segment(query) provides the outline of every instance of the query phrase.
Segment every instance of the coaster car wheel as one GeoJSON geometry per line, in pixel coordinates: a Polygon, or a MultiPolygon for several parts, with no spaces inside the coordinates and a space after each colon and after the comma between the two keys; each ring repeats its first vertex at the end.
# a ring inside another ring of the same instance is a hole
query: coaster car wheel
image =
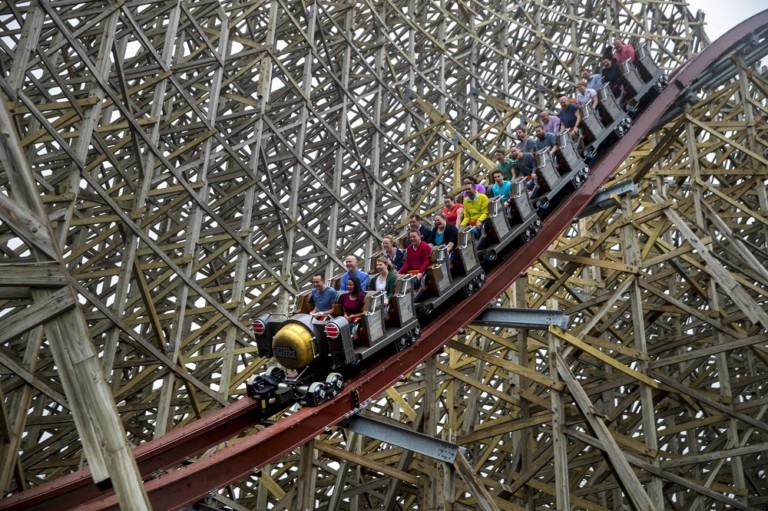
{"type": "Polygon", "coordinates": [[[540,212],[544,212],[548,209],[549,205],[549,200],[545,197],[538,199],[534,204],[534,208],[535,210],[540,212]]]}
{"type": "Polygon", "coordinates": [[[409,339],[407,335],[400,336],[402,337],[397,338],[394,344],[395,349],[398,353],[399,352],[405,349],[409,344],[409,339]]]}
{"type": "Polygon", "coordinates": [[[540,218],[537,217],[532,224],[532,228],[533,228],[535,234],[539,232],[542,226],[542,222],[540,218]]]}
{"type": "Polygon", "coordinates": [[[267,374],[280,381],[284,381],[286,377],[286,372],[282,367],[275,365],[271,365],[267,367],[266,374],[267,374]]]}
{"type": "Polygon", "coordinates": [[[326,387],[323,382],[313,382],[309,387],[307,394],[307,403],[311,406],[316,406],[327,400],[327,396],[326,387]]]}
{"type": "Polygon", "coordinates": [[[331,373],[327,376],[326,381],[328,393],[334,396],[342,389],[344,384],[344,380],[341,374],[337,373],[331,373]]]}
{"type": "Polygon", "coordinates": [[[536,232],[532,223],[532,225],[525,229],[521,236],[522,240],[527,243],[528,242],[535,236],[536,232]]]}
{"type": "Polygon", "coordinates": [[[464,296],[467,297],[471,296],[476,290],[476,285],[474,279],[467,283],[462,290],[464,296]]]}

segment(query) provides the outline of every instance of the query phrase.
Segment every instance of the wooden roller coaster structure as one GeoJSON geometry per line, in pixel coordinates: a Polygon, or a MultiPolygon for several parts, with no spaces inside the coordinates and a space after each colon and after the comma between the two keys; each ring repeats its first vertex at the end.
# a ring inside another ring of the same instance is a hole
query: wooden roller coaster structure
{"type": "Polygon", "coordinates": [[[305,13],[285,12],[281,3],[155,2],[149,6],[42,2],[0,7],[3,110],[2,235],[2,420],[0,481],[11,496],[0,501],[0,509],[118,506],[106,487],[113,485],[123,507],[171,509],[203,500],[208,507],[361,509],[379,507],[526,509],[541,505],[593,509],[759,508],[768,502],[765,469],[766,284],[766,77],[754,63],[753,49],[765,44],[766,12],[700,52],[697,19],[684,6],[609,2],[581,10],[540,3],[525,12],[518,6],[486,12],[464,2],[309,4],[305,13]],[[551,102],[574,72],[596,58],[596,42],[612,31],[649,39],[643,18],[681,31],[680,39],[654,39],[672,82],[517,257],[496,269],[478,295],[429,327],[418,344],[353,380],[338,397],[315,411],[295,411],[264,430],[248,419],[249,401],[230,403],[245,378],[263,366],[250,343],[247,319],[303,286],[312,270],[344,253],[373,249],[367,235],[394,229],[411,207],[430,212],[463,172],[484,173],[491,148],[508,141],[508,128],[522,110],[551,102]],[[452,466],[332,426],[353,412],[377,415],[467,448],[452,466]],[[570,330],[487,329],[470,323],[489,304],[560,308],[572,317],[570,330]],[[640,197],[612,196],[612,206],[577,221],[579,212],[607,179],[636,181],[640,197]],[[509,67],[511,51],[535,56],[536,68],[509,67]],[[91,472],[76,472],[85,456],[91,472]],[[566,36],[546,37],[544,26],[566,36]],[[370,36],[369,45],[347,43],[370,36]],[[124,435],[139,447],[130,453],[124,435]]]}

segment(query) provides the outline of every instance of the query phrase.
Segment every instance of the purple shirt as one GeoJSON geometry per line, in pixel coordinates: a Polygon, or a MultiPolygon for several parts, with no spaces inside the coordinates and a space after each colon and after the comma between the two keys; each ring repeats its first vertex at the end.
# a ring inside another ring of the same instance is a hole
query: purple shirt
{"type": "Polygon", "coordinates": [[[550,114],[547,122],[541,121],[541,125],[544,126],[544,131],[551,133],[558,133],[560,130],[561,119],[554,115],[550,114]]]}
{"type": "Polygon", "coordinates": [[[344,313],[351,315],[355,314],[359,314],[363,312],[363,308],[366,294],[363,290],[358,293],[357,299],[352,299],[348,292],[343,294],[341,298],[341,302],[344,313]]]}

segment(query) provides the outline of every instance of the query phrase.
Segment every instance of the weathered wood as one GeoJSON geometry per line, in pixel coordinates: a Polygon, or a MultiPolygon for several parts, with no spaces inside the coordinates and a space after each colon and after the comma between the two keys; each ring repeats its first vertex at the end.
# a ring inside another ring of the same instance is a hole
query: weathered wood
{"type": "MultiPolygon", "coordinates": [[[[707,248],[700,239],[678,214],[671,209],[667,209],[664,214],[672,220],[681,233],[697,250],[707,264],[707,270],[718,282],[734,301],[735,300],[744,312],[752,321],[760,323],[764,328],[768,328],[768,316],[749,295],[736,281],[731,274],[724,269],[721,264],[712,257],[707,248]]],[[[652,197],[658,203],[661,199],[657,194],[652,197]]]]}
{"type": "Polygon", "coordinates": [[[69,287],[55,292],[48,294],[44,300],[37,300],[29,307],[25,310],[0,320],[0,343],[18,336],[71,309],[76,305],[69,287]]]}
{"type": "MultiPolygon", "coordinates": [[[[58,358],[42,328],[54,329],[57,319],[78,309],[109,384],[131,444],[158,436],[242,395],[242,382],[266,364],[253,350],[248,323],[296,290],[305,288],[313,272],[339,273],[343,256],[370,254],[382,235],[401,229],[408,214],[439,211],[445,193],[458,191],[465,173],[487,179],[494,147],[516,143],[511,131],[520,124],[531,130],[541,109],[555,107],[557,95],[570,91],[584,68],[596,68],[608,31],[649,46],[655,60],[669,73],[708,44],[701,20],[676,3],[631,1],[498,3],[430,2],[423,0],[305,3],[159,0],[140,4],[93,2],[4,2],[0,7],[4,101],[20,139],[0,146],[28,164],[25,172],[0,171],[0,197],[8,213],[0,223],[0,327],[0,358],[4,403],[17,440],[6,448],[15,461],[0,471],[3,490],[11,493],[76,469],[83,456],[58,358]],[[4,221],[18,210],[57,235],[64,261],[54,260],[61,282],[13,273],[37,265],[30,250],[47,251],[29,225],[4,221]],[[31,295],[37,290],[75,289],[63,314],[31,295]]],[[[498,304],[538,308],[552,298],[572,317],[568,333],[589,350],[563,344],[566,361],[617,444],[651,495],[662,480],[679,508],[758,506],[766,492],[759,470],[765,450],[752,423],[764,420],[765,324],[753,321],[766,302],[766,189],[764,106],[768,87],[758,70],[741,67],[738,78],[706,92],[679,117],[644,139],[616,174],[639,184],[640,197],[579,221],[548,249],[498,304]],[[647,368],[688,392],[663,384],[661,392],[642,382],[647,368]],[[738,458],[703,459],[720,450],[739,453],[738,458]],[[690,225],[699,242],[691,243],[678,225],[690,225]],[[699,463],[658,468],[689,456],[699,463]]],[[[615,470],[596,450],[597,440],[578,431],[588,426],[574,404],[555,404],[566,390],[548,375],[551,333],[470,327],[434,363],[435,370],[417,369],[368,406],[370,412],[419,431],[427,408],[431,430],[465,445],[475,481],[500,509],[556,508],[567,486],[572,507],[610,511],[626,504],[615,470]],[[556,462],[551,446],[557,423],[567,424],[567,462],[556,462]]],[[[386,509],[424,507],[429,480],[430,504],[477,509],[476,493],[451,470],[371,439],[348,439],[336,429],[318,437],[311,470],[299,470],[302,459],[296,452],[212,496],[234,508],[291,508],[297,500],[386,509]],[[337,473],[338,459],[322,450],[355,454],[344,461],[346,477],[337,473]],[[419,483],[407,483],[362,463],[390,469],[419,483]],[[298,473],[315,479],[297,484],[298,473]]]]}
{"type": "Polygon", "coordinates": [[[315,446],[318,451],[337,459],[351,461],[358,465],[366,466],[370,469],[413,485],[418,485],[419,481],[416,477],[412,476],[405,472],[393,469],[384,464],[372,461],[363,456],[351,453],[346,451],[331,447],[318,442],[315,446]]]}
{"type": "MultiPolygon", "coordinates": [[[[567,442],[564,434],[566,425],[565,420],[565,401],[561,392],[553,391],[551,395],[552,403],[552,442],[554,458],[554,467],[556,495],[556,510],[571,510],[567,450],[567,442]]],[[[560,351],[559,342],[557,338],[552,332],[548,332],[549,348],[549,371],[554,381],[560,381],[557,365],[557,355],[560,351]]]]}
{"type": "Polygon", "coordinates": [[[529,369],[529,368],[507,362],[503,359],[489,355],[482,351],[455,341],[452,341],[447,345],[451,348],[470,356],[491,364],[497,365],[509,371],[526,377],[541,384],[558,390],[562,389],[562,384],[558,385],[550,378],[539,374],[535,371],[529,369]]]}
{"type": "Polygon", "coordinates": [[[53,264],[47,264],[34,267],[17,265],[4,265],[2,273],[0,273],[0,286],[20,286],[56,288],[68,285],[66,273],[60,266],[53,264]]]}
{"type": "Polygon", "coordinates": [[[644,488],[622,454],[621,450],[611,435],[607,426],[595,413],[595,409],[589,398],[565,362],[561,355],[555,354],[558,372],[564,381],[581,412],[600,441],[608,459],[613,467],[622,487],[636,509],[644,509],[651,510],[655,508],[644,488]]]}
{"type": "Polygon", "coordinates": [[[499,508],[494,501],[493,497],[484,486],[477,479],[477,477],[472,467],[461,452],[459,452],[454,463],[455,468],[457,473],[470,489],[477,504],[478,508],[484,511],[499,511],[499,508]]]}
{"type": "Polygon", "coordinates": [[[299,485],[296,490],[296,495],[295,508],[304,511],[310,511],[315,509],[315,488],[316,474],[315,461],[316,455],[314,447],[314,442],[310,441],[301,448],[301,456],[299,469],[302,473],[298,476],[299,485]]]}
{"type": "Polygon", "coordinates": [[[642,383],[652,388],[656,389],[660,388],[659,384],[651,378],[633,369],[627,367],[615,359],[614,357],[594,348],[588,344],[567,333],[558,327],[552,326],[549,329],[553,334],[567,342],[572,346],[584,351],[598,359],[606,365],[613,367],[632,377],[642,383]]]}

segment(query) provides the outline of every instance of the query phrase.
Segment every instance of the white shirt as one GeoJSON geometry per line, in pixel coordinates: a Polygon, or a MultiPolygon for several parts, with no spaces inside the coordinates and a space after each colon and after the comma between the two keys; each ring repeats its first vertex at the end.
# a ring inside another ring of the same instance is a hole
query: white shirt
{"type": "Polygon", "coordinates": [[[576,97],[578,102],[580,106],[592,101],[592,100],[597,94],[595,90],[589,88],[585,88],[584,93],[577,93],[576,97]]]}

